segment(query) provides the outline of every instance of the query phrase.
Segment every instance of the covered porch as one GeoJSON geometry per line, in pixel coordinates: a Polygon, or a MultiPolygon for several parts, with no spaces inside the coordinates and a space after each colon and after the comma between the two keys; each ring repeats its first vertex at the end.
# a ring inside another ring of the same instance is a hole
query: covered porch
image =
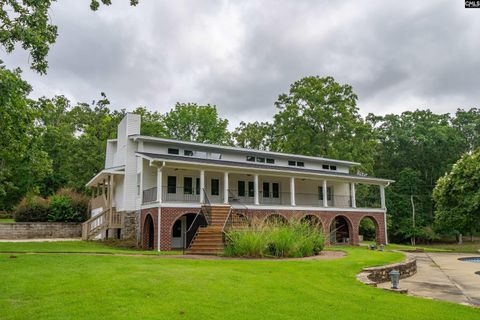
{"type": "Polygon", "coordinates": [[[256,170],[239,170],[239,168],[217,168],[210,166],[195,166],[188,164],[168,163],[164,162],[156,163],[143,159],[138,181],[138,190],[142,190],[140,195],[142,205],[158,203],[169,204],[187,203],[200,205],[207,201],[214,204],[230,204],[235,205],[239,203],[246,206],[284,207],[347,208],[370,208],[385,209],[384,183],[375,180],[371,181],[366,177],[339,177],[299,174],[294,174],[286,172],[260,172],[256,170]]]}

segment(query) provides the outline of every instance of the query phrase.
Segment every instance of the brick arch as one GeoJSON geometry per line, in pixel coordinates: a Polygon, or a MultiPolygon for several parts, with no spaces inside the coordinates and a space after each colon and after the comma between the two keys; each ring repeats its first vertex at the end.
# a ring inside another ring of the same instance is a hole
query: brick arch
{"type": "Polygon", "coordinates": [[[146,250],[151,250],[155,249],[156,245],[156,226],[151,212],[147,212],[149,213],[146,213],[142,222],[142,248],[146,250]]]}
{"type": "Polygon", "coordinates": [[[369,219],[374,222],[375,230],[375,242],[378,244],[385,244],[384,230],[383,215],[381,218],[376,215],[366,213],[358,217],[356,225],[357,234],[359,235],[359,231],[360,225],[363,219],[369,219]]]}
{"type": "Polygon", "coordinates": [[[320,214],[312,213],[305,213],[300,216],[300,221],[307,219],[309,219],[306,217],[315,217],[318,221],[319,225],[323,232],[324,228],[324,222],[320,214]]]}
{"type": "Polygon", "coordinates": [[[171,218],[168,226],[168,230],[170,230],[170,235],[171,235],[175,222],[183,216],[189,214],[193,214],[195,215],[199,212],[195,212],[185,211],[186,212],[181,212],[172,217],[172,220],[171,218]]]}
{"type": "Polygon", "coordinates": [[[336,222],[337,218],[342,218],[346,221],[347,225],[349,242],[348,244],[353,245],[357,245],[358,243],[358,226],[353,219],[350,218],[349,215],[345,214],[336,214],[331,218],[330,223],[328,227],[329,242],[331,243],[331,239],[330,241],[332,227],[336,222]]]}
{"type": "Polygon", "coordinates": [[[290,222],[290,219],[285,215],[281,213],[277,212],[274,212],[267,214],[263,219],[262,221],[265,222],[272,217],[277,216],[283,219],[288,223],[290,222]]]}

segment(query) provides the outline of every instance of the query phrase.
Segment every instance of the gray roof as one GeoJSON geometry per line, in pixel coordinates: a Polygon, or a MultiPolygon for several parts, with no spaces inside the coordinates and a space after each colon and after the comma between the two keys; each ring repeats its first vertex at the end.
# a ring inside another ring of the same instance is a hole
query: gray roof
{"type": "Polygon", "coordinates": [[[135,154],[151,160],[166,161],[177,161],[200,164],[216,165],[257,169],[261,169],[281,172],[290,173],[296,173],[315,174],[319,175],[343,178],[352,178],[357,180],[361,180],[380,183],[383,184],[387,184],[395,181],[391,180],[378,178],[361,175],[352,174],[340,172],[294,167],[254,163],[233,161],[226,160],[210,159],[177,155],[167,154],[161,154],[142,152],[138,152],[135,154]]]}

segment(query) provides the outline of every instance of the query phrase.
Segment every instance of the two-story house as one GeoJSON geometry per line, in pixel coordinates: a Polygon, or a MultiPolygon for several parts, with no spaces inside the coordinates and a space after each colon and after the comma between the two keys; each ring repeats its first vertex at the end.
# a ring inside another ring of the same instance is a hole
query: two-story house
{"type": "Polygon", "coordinates": [[[385,196],[385,187],[393,181],[362,175],[350,174],[352,167],[360,165],[355,162],[323,158],[183,141],[140,135],[141,117],[129,113],[118,126],[117,139],[107,141],[105,168],[89,181],[87,186],[92,188],[91,217],[84,225],[84,239],[98,239],[108,237],[135,238],[144,249],[170,250],[186,247],[196,253],[214,253],[220,251],[223,245],[223,232],[235,223],[246,224],[267,219],[278,219],[288,221],[292,219],[305,219],[318,224],[330,243],[347,243],[355,245],[359,243],[359,228],[362,218],[371,219],[376,229],[376,242],[385,244],[387,240],[385,196]],[[358,185],[368,185],[376,189],[373,199],[371,193],[357,197],[358,185]]]}

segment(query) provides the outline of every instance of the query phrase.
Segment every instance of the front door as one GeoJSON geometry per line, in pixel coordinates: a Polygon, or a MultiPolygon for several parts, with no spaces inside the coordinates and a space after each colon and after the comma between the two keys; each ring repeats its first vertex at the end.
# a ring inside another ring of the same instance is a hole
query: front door
{"type": "Polygon", "coordinates": [[[183,248],[186,228],[186,216],[184,216],[175,221],[172,232],[172,248],[177,248],[175,249],[183,248]]]}

